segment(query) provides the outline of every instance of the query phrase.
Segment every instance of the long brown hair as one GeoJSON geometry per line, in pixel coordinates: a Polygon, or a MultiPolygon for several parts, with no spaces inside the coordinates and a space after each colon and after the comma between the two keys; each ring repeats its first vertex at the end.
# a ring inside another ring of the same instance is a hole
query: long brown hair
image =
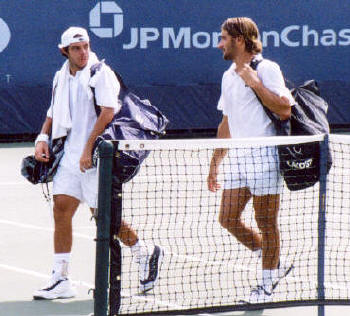
{"type": "Polygon", "coordinates": [[[245,48],[247,52],[255,54],[262,52],[262,44],[259,38],[259,31],[257,26],[255,22],[251,19],[247,17],[237,17],[235,18],[229,18],[223,23],[221,28],[227,31],[227,33],[233,37],[237,37],[242,36],[245,42],[245,48]]]}

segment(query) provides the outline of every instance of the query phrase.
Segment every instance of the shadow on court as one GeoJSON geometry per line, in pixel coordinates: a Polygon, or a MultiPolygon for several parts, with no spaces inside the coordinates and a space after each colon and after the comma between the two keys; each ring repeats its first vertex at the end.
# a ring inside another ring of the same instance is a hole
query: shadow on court
{"type": "Polygon", "coordinates": [[[54,315],[71,316],[90,315],[93,311],[93,300],[69,301],[64,300],[48,301],[22,301],[0,302],[0,316],[50,316],[54,315]]]}
{"type": "Polygon", "coordinates": [[[264,311],[263,309],[259,310],[251,311],[246,311],[241,314],[243,316],[243,315],[250,316],[258,316],[263,315],[264,311]]]}

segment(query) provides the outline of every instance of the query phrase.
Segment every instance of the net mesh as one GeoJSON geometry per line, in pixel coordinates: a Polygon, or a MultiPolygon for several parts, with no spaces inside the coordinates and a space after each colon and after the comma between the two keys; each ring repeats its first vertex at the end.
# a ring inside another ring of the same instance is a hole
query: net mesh
{"type": "MultiPolygon", "coordinates": [[[[278,220],[280,247],[271,245],[275,252],[280,249],[280,271],[285,267],[294,267],[288,275],[280,279],[272,297],[271,303],[284,302],[310,301],[318,299],[319,229],[320,183],[299,191],[290,191],[277,176],[279,164],[276,145],[309,142],[310,138],[297,137],[281,138],[270,137],[261,139],[237,140],[200,140],[132,142],[120,142],[119,148],[131,150],[139,148],[151,150],[138,175],[123,186],[122,201],[122,219],[131,225],[151,254],[155,245],[159,245],[164,252],[156,286],[146,294],[140,294],[140,265],[135,261],[130,247],[122,246],[121,302],[119,314],[131,314],[183,310],[228,307],[241,307],[249,296],[251,289],[262,282],[262,259],[241,243],[224,227],[220,210],[225,201],[222,195],[224,187],[229,189],[249,187],[252,194],[259,195],[281,193],[278,220]],[[218,178],[221,188],[215,193],[208,191],[207,179],[214,148],[229,148],[228,153],[221,163],[218,178]]],[[[327,178],[326,205],[326,231],[324,272],[325,300],[350,300],[350,260],[349,256],[350,222],[349,202],[350,196],[350,137],[330,135],[329,142],[333,159],[333,164],[327,178]]],[[[249,199],[241,217],[242,221],[261,235],[261,225],[254,209],[253,199],[249,199]]],[[[240,191],[248,200],[247,191],[240,191]]]]}

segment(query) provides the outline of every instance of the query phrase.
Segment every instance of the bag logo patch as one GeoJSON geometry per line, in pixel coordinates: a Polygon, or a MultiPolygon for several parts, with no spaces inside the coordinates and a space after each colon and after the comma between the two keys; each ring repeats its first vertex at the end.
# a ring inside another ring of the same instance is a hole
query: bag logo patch
{"type": "Polygon", "coordinates": [[[286,161],[287,165],[292,169],[296,169],[300,170],[312,168],[313,162],[313,158],[311,158],[304,161],[300,162],[294,160],[290,160],[286,161]]]}

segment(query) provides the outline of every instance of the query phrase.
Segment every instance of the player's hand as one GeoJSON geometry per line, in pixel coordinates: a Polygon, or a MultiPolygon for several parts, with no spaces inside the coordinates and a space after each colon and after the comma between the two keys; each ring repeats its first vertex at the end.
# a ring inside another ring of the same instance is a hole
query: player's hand
{"type": "Polygon", "coordinates": [[[42,162],[49,162],[50,155],[49,152],[49,147],[46,141],[38,141],[35,147],[35,159],[42,162]]]}
{"type": "Polygon", "coordinates": [[[257,72],[252,69],[249,64],[244,64],[241,66],[236,68],[236,73],[240,76],[247,86],[253,88],[260,84],[261,82],[257,74],[257,72]]]}
{"type": "Polygon", "coordinates": [[[87,148],[85,148],[82,155],[80,159],[80,169],[83,173],[88,169],[92,168],[92,155],[91,150],[90,150],[87,148]]]}
{"type": "Polygon", "coordinates": [[[207,179],[207,183],[209,191],[214,192],[214,193],[218,191],[221,187],[221,186],[217,181],[217,173],[212,171],[210,171],[208,176],[207,179]]]}

